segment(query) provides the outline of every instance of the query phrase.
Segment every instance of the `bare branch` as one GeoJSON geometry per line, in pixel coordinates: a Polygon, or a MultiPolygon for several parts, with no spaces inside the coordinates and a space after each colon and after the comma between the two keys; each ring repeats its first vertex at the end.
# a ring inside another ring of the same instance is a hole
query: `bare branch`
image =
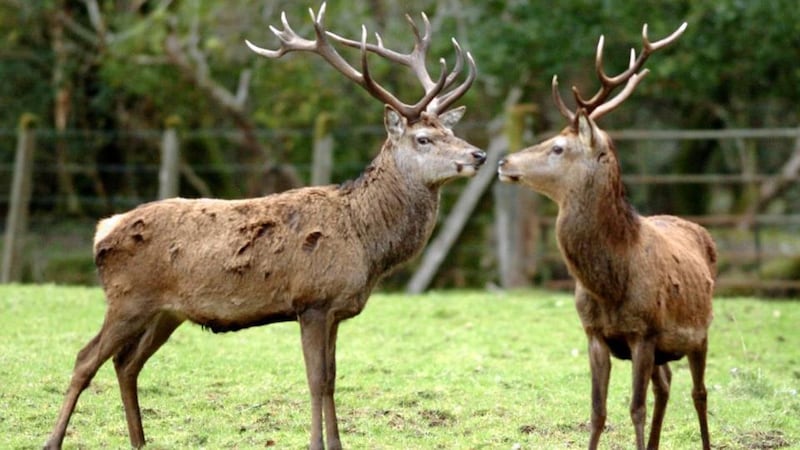
{"type": "Polygon", "coordinates": [[[87,12],[90,21],[101,41],[105,42],[107,38],[108,30],[104,20],[103,20],[97,0],[83,0],[86,7],[87,12]]]}
{"type": "Polygon", "coordinates": [[[85,42],[95,47],[99,45],[99,38],[97,34],[91,30],[83,26],[74,20],[62,10],[59,10],[56,16],[57,20],[60,20],[64,25],[71,32],[85,42]]]}
{"type": "Polygon", "coordinates": [[[252,69],[244,69],[240,74],[239,81],[236,92],[235,96],[235,100],[238,105],[242,108],[244,108],[248,98],[250,82],[252,74],[252,69]]]}

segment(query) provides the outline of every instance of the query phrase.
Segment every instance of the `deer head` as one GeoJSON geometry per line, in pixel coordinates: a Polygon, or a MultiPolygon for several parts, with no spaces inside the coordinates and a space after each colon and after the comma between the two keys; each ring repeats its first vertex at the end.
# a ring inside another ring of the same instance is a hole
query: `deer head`
{"type": "Polygon", "coordinates": [[[431,25],[423,12],[424,31],[421,35],[412,17],[406,15],[415,39],[412,50],[405,54],[386,48],[380,35],[376,33],[377,44],[367,43],[367,28],[362,25],[361,41],[351,40],[325,30],[323,23],[326,4],[322,3],[318,14],[309,9],[316,36],[314,40],[305,39],[297,35],[290,26],[284,12],[282,18],[283,30],[269,27],[282,43],[278,50],[263,49],[245,41],[252,51],[269,58],[278,58],[291,51],[304,51],[316,53],[349,79],[365,89],[370,95],[386,104],[384,118],[388,138],[382,152],[392,153],[396,164],[407,176],[415,176],[428,185],[438,185],[456,176],[473,176],[485,160],[485,153],[453,135],[452,128],[464,114],[464,107],[447,110],[451,105],[467,92],[476,76],[476,68],[471,53],[463,51],[456,40],[452,39],[456,54],[456,61],[452,70],[448,71],[444,59],[440,59],[441,72],[435,82],[428,72],[425,61],[431,41],[431,25]],[[372,78],[367,61],[368,54],[373,54],[411,69],[423,87],[425,93],[415,104],[404,103],[372,78]],[[332,42],[360,50],[360,70],[356,69],[339,54],[332,42]],[[454,84],[465,64],[465,59],[468,67],[467,78],[460,84],[454,84]]]}
{"type": "Polygon", "coordinates": [[[584,186],[596,184],[596,180],[604,174],[618,180],[619,169],[613,144],[608,135],[596,125],[596,120],[614,109],[627,99],[644,76],[648,73],[647,69],[637,72],[652,53],[674,42],[684,31],[688,24],[684,23],[668,37],[653,43],[648,40],[646,23],[642,30],[643,48],[638,58],[632,48],[628,69],[611,78],[603,70],[603,49],[604,37],[600,37],[596,53],[595,68],[602,87],[588,101],[583,98],[576,87],[572,88],[577,108],[575,112],[568,108],[559,94],[557,76],[552,77],[552,90],[554,101],[562,115],[568,120],[569,124],[560,134],[537,145],[524,149],[505,158],[499,164],[498,174],[501,181],[524,184],[562,204],[566,197],[579,192],[586,192],[584,186]],[[610,94],[624,83],[624,88],[614,97],[609,99],[610,94]]]}

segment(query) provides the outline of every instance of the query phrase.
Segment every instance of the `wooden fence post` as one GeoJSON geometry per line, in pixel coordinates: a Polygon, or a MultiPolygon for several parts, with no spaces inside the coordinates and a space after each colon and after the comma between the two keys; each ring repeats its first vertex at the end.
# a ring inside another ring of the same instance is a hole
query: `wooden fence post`
{"type": "Polygon", "coordinates": [[[33,159],[35,148],[35,134],[36,118],[31,114],[24,114],[20,120],[18,131],[18,138],[8,214],[7,216],[0,283],[6,283],[17,282],[21,280],[23,261],[22,254],[23,246],[27,232],[27,224],[33,169],[33,159]]]}
{"type": "Polygon", "coordinates": [[[179,117],[173,115],[168,117],[165,122],[166,128],[163,135],[161,149],[161,158],[159,174],[159,199],[163,199],[177,197],[179,192],[180,156],[180,145],[178,137],[177,129],[181,121],[179,117]]]}
{"type": "Polygon", "coordinates": [[[330,130],[333,117],[329,114],[324,112],[317,116],[314,127],[311,186],[326,185],[331,182],[331,176],[333,161],[332,155],[334,142],[330,130]]]}
{"type": "MultiPolygon", "coordinates": [[[[526,274],[527,241],[524,228],[534,225],[534,232],[538,230],[536,224],[530,224],[522,220],[520,213],[523,200],[528,199],[532,196],[528,191],[519,187],[501,183],[495,183],[493,190],[495,209],[495,227],[499,278],[500,286],[505,289],[520,287],[528,285],[526,274]]],[[[508,108],[505,128],[504,132],[508,141],[508,149],[512,152],[522,149],[526,125],[525,118],[536,111],[536,106],[531,104],[517,104],[508,108]]]]}

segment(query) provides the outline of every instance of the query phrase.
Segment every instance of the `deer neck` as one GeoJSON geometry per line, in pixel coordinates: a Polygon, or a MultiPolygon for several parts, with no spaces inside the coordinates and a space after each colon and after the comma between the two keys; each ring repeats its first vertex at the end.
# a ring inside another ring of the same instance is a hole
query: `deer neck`
{"type": "MultiPolygon", "coordinates": [[[[425,185],[408,174],[403,174],[396,165],[391,149],[384,148],[357,180],[342,186],[342,191],[347,198],[353,226],[368,255],[374,275],[380,276],[417,255],[427,243],[434,227],[439,205],[439,187],[425,185]]],[[[391,145],[388,141],[383,147],[391,145]]]]}
{"type": "Polygon", "coordinates": [[[639,217],[625,197],[624,187],[621,181],[619,169],[616,164],[609,164],[609,170],[602,174],[598,173],[586,178],[581,185],[560,202],[556,228],[557,238],[561,252],[571,273],[587,289],[602,298],[611,299],[624,297],[630,269],[630,255],[639,241],[640,233],[640,222],[639,217]]]}

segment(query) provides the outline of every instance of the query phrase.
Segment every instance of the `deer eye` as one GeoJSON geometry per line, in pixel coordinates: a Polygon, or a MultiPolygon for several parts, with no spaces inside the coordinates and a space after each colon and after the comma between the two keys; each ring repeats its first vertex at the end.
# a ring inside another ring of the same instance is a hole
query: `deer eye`
{"type": "Polygon", "coordinates": [[[417,136],[416,139],[417,144],[422,145],[427,145],[431,143],[432,141],[429,137],[425,136],[417,136]]]}
{"type": "Polygon", "coordinates": [[[552,152],[557,155],[559,155],[563,153],[564,149],[563,147],[559,145],[556,145],[552,147],[552,152]]]}

